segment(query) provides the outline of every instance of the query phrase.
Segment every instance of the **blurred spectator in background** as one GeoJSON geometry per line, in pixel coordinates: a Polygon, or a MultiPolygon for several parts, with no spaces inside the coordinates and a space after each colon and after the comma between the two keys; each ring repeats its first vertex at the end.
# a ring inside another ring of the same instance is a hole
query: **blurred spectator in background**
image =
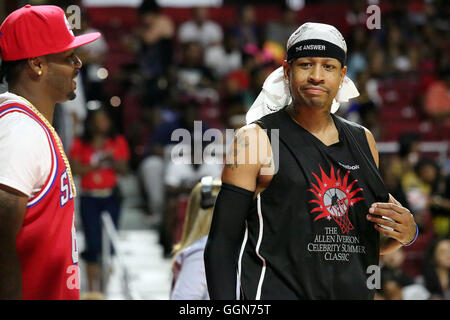
{"type": "Polygon", "coordinates": [[[441,299],[450,300],[450,240],[447,236],[446,238],[438,238],[432,243],[428,249],[423,275],[426,288],[431,292],[432,299],[441,299]]]}
{"type": "Polygon", "coordinates": [[[246,5],[239,7],[239,17],[238,21],[237,26],[233,28],[233,32],[237,38],[238,43],[241,50],[245,49],[249,45],[257,45],[259,48],[262,42],[260,38],[261,36],[261,32],[260,28],[256,24],[256,19],[255,10],[252,5],[246,5]]]}
{"type": "Polygon", "coordinates": [[[364,0],[352,0],[351,5],[349,9],[346,14],[346,23],[350,26],[358,26],[363,25],[365,24],[367,20],[366,9],[366,1],[364,0]]]}
{"type": "Polygon", "coordinates": [[[170,150],[174,142],[170,140],[172,133],[175,129],[188,127],[185,123],[184,114],[180,115],[172,110],[164,109],[157,113],[160,119],[154,119],[157,123],[148,135],[142,160],[139,165],[137,172],[142,183],[145,194],[146,204],[146,213],[149,225],[152,227],[157,227],[161,221],[164,210],[165,197],[164,194],[164,178],[167,162],[170,161],[170,150]]]}
{"type": "Polygon", "coordinates": [[[414,170],[409,171],[404,174],[402,180],[402,186],[405,191],[406,196],[419,228],[424,228],[429,217],[430,213],[430,202],[431,196],[436,187],[438,179],[440,173],[440,169],[436,162],[427,158],[421,158],[414,167],[414,170]]]}
{"type": "Polygon", "coordinates": [[[177,88],[182,95],[197,96],[203,88],[211,86],[213,79],[212,71],[204,65],[203,55],[204,53],[202,46],[197,42],[185,42],[182,47],[182,59],[177,68],[177,88]]]}
{"type": "MultiPolygon", "coordinates": [[[[105,63],[109,49],[108,45],[103,36],[99,42],[93,42],[84,47],[78,49],[77,53],[83,61],[82,77],[85,93],[86,101],[93,100],[104,100],[103,91],[103,81],[107,76],[107,72],[104,68],[105,63]]],[[[87,12],[83,12],[83,17],[80,24],[81,28],[76,32],[79,34],[83,34],[93,32],[101,32],[91,26],[91,20],[89,15],[87,12]]]]}
{"type": "Polygon", "coordinates": [[[405,259],[405,254],[402,248],[401,248],[396,251],[386,255],[381,256],[380,262],[382,266],[381,273],[381,298],[387,300],[427,300],[430,296],[430,294],[426,288],[421,284],[415,282],[413,278],[406,274],[402,269],[402,265],[405,259]]]}
{"type": "Polygon", "coordinates": [[[175,238],[176,225],[177,217],[184,212],[183,207],[187,200],[187,196],[203,176],[211,176],[214,178],[220,178],[222,171],[222,162],[216,161],[222,159],[202,156],[205,149],[205,144],[200,141],[191,141],[191,143],[183,145],[181,143],[173,148],[181,147],[183,154],[178,158],[178,151],[172,150],[172,159],[167,165],[164,178],[166,197],[166,209],[164,214],[161,238],[164,250],[166,256],[170,255],[175,238]],[[197,163],[198,159],[200,159],[201,163],[197,163]],[[196,145],[199,144],[200,148],[196,145]]]}
{"type": "Polygon", "coordinates": [[[76,79],[77,85],[75,90],[76,98],[59,104],[59,118],[55,121],[55,127],[63,143],[66,154],[69,154],[73,142],[75,137],[83,135],[84,128],[84,124],[87,114],[86,100],[83,82],[81,72],[76,79]]]}
{"type": "Polygon", "coordinates": [[[431,117],[437,121],[442,122],[446,122],[450,120],[450,65],[443,70],[440,74],[439,80],[431,84],[428,88],[425,94],[425,112],[431,117]]]}
{"type": "Polygon", "coordinates": [[[172,65],[173,59],[173,41],[175,34],[175,26],[171,19],[160,12],[160,8],[155,0],[145,0],[138,9],[139,21],[138,35],[139,39],[138,62],[140,75],[143,79],[142,87],[143,93],[142,101],[144,108],[149,108],[156,105],[163,100],[168,84],[168,74],[172,65]]]}
{"type": "Polygon", "coordinates": [[[349,120],[359,123],[371,131],[373,135],[376,139],[380,139],[381,134],[380,129],[381,131],[379,120],[379,111],[377,107],[370,97],[367,91],[367,83],[369,80],[370,74],[366,71],[362,71],[357,74],[356,81],[356,85],[360,94],[359,96],[349,102],[347,108],[345,108],[345,104],[342,105],[343,108],[338,110],[338,114],[349,120]]]}
{"type": "MultiPolygon", "coordinates": [[[[351,31],[351,36],[349,40],[349,46],[353,49],[349,52],[348,63],[347,62],[348,69],[347,76],[352,79],[355,79],[358,74],[365,71],[366,74],[368,74],[367,69],[367,58],[366,54],[367,44],[368,44],[366,30],[362,27],[356,27],[351,31]]],[[[363,88],[360,84],[357,89],[361,89],[363,88]]],[[[369,76],[365,76],[365,78],[369,78],[369,76]]]]}
{"type": "Polygon", "coordinates": [[[73,173],[81,177],[81,186],[80,209],[82,227],[85,236],[86,250],[80,255],[87,263],[88,292],[101,292],[100,281],[100,267],[99,262],[102,245],[101,213],[108,211],[117,229],[120,215],[120,198],[117,183],[117,174],[126,174],[129,155],[128,144],[123,136],[116,134],[114,126],[106,110],[102,107],[89,113],[86,119],[84,135],[74,141],[70,155],[73,173]]]}
{"type": "Polygon", "coordinates": [[[285,48],[287,41],[292,33],[298,28],[297,20],[296,18],[297,12],[291,9],[286,3],[287,2],[282,2],[281,7],[281,16],[279,20],[273,21],[268,22],[265,29],[265,40],[275,42],[285,48]]]}
{"type": "Polygon", "coordinates": [[[188,202],[185,219],[183,223],[181,239],[173,248],[173,259],[172,268],[173,278],[170,296],[170,300],[209,300],[209,296],[207,287],[203,256],[212,218],[214,202],[220,189],[221,183],[220,179],[214,179],[211,177],[204,177],[192,190],[188,202]]]}
{"type": "Polygon", "coordinates": [[[429,201],[430,210],[433,221],[433,225],[436,235],[441,236],[450,236],[450,175],[449,175],[441,169],[436,169],[439,170],[436,178],[434,182],[429,201]]]}
{"type": "Polygon", "coordinates": [[[410,276],[404,273],[402,269],[402,265],[405,259],[405,254],[402,248],[388,254],[380,256],[380,263],[382,267],[381,272],[384,273],[391,273],[397,280],[400,286],[403,287],[414,283],[414,279],[410,276]]]}
{"type": "Polygon", "coordinates": [[[204,62],[206,67],[210,68],[214,75],[216,80],[222,79],[224,77],[230,72],[242,67],[242,55],[238,45],[238,41],[235,35],[230,31],[226,30],[224,34],[224,38],[223,45],[217,45],[206,49],[204,62]]]}
{"type": "Polygon", "coordinates": [[[203,48],[214,45],[220,44],[223,40],[223,36],[222,27],[218,24],[208,19],[208,8],[202,7],[196,7],[192,9],[192,19],[180,25],[178,32],[178,38],[179,42],[183,43],[188,42],[196,42],[200,44],[203,48]]]}
{"type": "Polygon", "coordinates": [[[420,135],[415,132],[405,132],[400,135],[398,140],[398,144],[399,148],[398,153],[394,158],[393,163],[393,169],[396,175],[400,178],[404,176],[407,173],[413,170],[414,167],[417,163],[420,157],[420,135]]]}
{"type": "Polygon", "coordinates": [[[410,210],[410,207],[405,193],[402,186],[401,181],[401,176],[397,175],[392,164],[393,161],[392,158],[382,155],[380,157],[380,164],[379,169],[384,183],[389,193],[402,204],[402,205],[410,210]]]}
{"type": "Polygon", "coordinates": [[[399,280],[394,272],[390,270],[386,270],[381,273],[381,290],[379,290],[379,295],[377,295],[377,299],[382,300],[403,300],[402,287],[399,280]]]}

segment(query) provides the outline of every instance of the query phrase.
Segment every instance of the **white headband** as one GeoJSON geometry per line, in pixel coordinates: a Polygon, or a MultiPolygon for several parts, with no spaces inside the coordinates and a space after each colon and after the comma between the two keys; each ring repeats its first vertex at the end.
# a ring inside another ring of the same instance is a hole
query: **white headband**
{"type": "MultiPolygon", "coordinates": [[[[264,83],[261,91],[246,115],[246,120],[247,124],[251,123],[266,115],[277,111],[291,103],[292,99],[288,85],[285,81],[283,67],[279,67],[268,76],[264,83]]],[[[344,39],[340,32],[334,27],[330,25],[318,23],[305,23],[296,30],[290,37],[287,43],[287,50],[302,41],[309,40],[319,40],[326,41],[340,48],[346,53],[347,47],[344,39]]],[[[342,84],[331,106],[331,113],[335,113],[342,102],[347,102],[352,98],[359,96],[359,93],[352,80],[345,76],[342,84]]]]}

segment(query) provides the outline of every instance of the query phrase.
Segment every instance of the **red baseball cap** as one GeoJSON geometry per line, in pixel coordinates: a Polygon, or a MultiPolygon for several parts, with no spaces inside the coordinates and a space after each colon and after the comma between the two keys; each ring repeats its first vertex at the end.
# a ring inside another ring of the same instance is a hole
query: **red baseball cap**
{"type": "Polygon", "coordinates": [[[101,35],[99,32],[91,33],[78,36],[74,36],[68,21],[63,10],[57,6],[47,5],[43,5],[35,6],[27,5],[9,14],[0,27],[0,44],[2,61],[11,61],[18,60],[66,51],[89,43],[98,39],[101,35]]]}

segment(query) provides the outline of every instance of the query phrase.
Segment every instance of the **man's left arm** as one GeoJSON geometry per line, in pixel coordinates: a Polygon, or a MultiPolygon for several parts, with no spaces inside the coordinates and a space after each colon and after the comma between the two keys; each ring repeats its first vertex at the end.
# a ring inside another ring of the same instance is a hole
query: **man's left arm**
{"type": "MultiPolygon", "coordinates": [[[[409,244],[410,242],[414,240],[416,233],[416,224],[413,216],[409,210],[401,205],[390,193],[388,203],[373,203],[367,215],[367,220],[374,222],[374,227],[381,233],[380,244],[380,255],[388,254],[398,249],[403,245],[409,244]],[[392,230],[381,227],[383,226],[394,229],[392,230]],[[381,217],[386,217],[392,219],[392,221],[381,217]]],[[[378,169],[379,163],[379,156],[374,137],[369,130],[365,129],[367,140],[375,162],[378,169]]]]}

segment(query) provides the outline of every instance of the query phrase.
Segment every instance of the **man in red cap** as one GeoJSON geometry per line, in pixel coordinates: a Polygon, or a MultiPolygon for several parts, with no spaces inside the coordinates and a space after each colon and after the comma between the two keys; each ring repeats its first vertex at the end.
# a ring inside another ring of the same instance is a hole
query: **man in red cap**
{"type": "Polygon", "coordinates": [[[62,9],[55,6],[26,6],[9,14],[0,27],[0,44],[2,63],[0,70],[0,79],[8,81],[8,92],[0,95],[0,299],[79,299],[78,254],[74,224],[74,199],[76,192],[70,167],[60,139],[52,126],[55,104],[74,99],[76,86],[75,79],[82,64],[73,49],[100,38],[99,32],[75,37],[62,9]]]}

